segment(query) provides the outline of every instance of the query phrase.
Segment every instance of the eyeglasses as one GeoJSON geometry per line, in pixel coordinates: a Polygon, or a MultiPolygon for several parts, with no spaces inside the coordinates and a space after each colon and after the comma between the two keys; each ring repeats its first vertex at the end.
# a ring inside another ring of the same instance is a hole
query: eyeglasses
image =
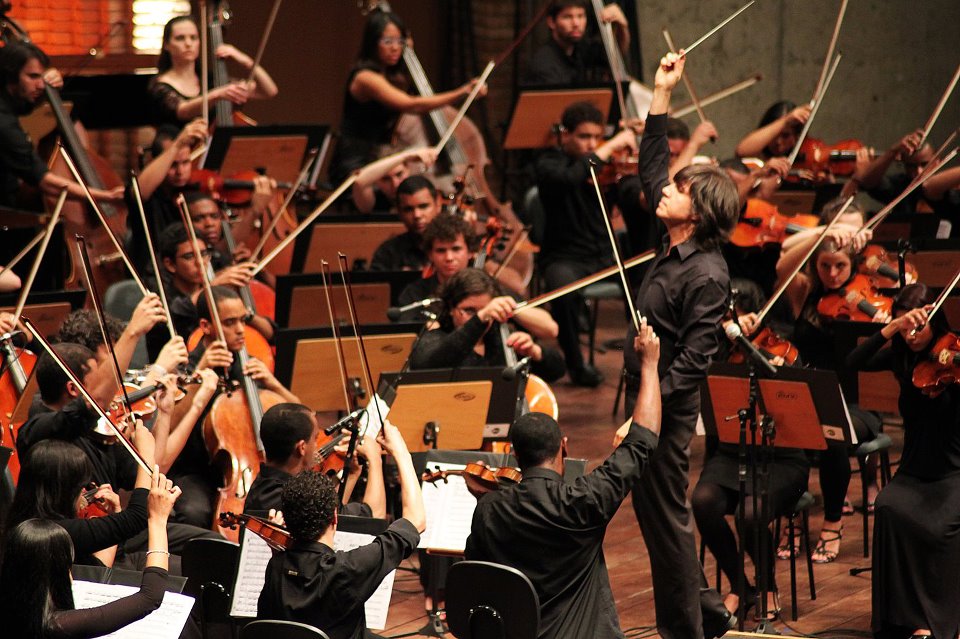
{"type": "Polygon", "coordinates": [[[396,38],[387,37],[379,39],[379,44],[386,47],[395,46],[399,46],[403,49],[406,45],[406,40],[402,38],[396,38]]]}
{"type": "MultiPolygon", "coordinates": [[[[177,256],[177,258],[185,260],[190,261],[195,259],[195,253],[191,251],[177,256]]],[[[210,250],[201,250],[201,257],[205,259],[210,256],[210,250]]]]}

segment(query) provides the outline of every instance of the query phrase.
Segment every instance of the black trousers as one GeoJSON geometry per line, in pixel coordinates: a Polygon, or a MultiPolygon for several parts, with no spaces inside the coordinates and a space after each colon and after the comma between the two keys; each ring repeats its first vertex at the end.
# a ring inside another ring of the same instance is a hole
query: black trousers
{"type": "MultiPolygon", "coordinates": [[[[700,408],[699,390],[669,397],[663,404],[661,430],[658,444],[647,467],[632,490],[632,502],[650,558],[658,633],[665,639],[699,639],[704,636],[704,627],[715,628],[727,614],[719,593],[708,586],[698,558],[691,505],[687,498],[690,441],[694,433],[700,408]]],[[[639,378],[629,376],[626,385],[626,415],[632,414],[639,387],[639,378]]]]}
{"type": "MultiPolygon", "coordinates": [[[[584,358],[581,351],[578,316],[583,305],[583,295],[578,291],[560,297],[550,302],[550,311],[559,328],[557,341],[564,355],[568,371],[572,374],[584,367],[584,358]]],[[[557,259],[545,263],[542,270],[546,289],[550,291],[592,274],[611,265],[608,260],[598,259],[576,261],[557,259]]]]}

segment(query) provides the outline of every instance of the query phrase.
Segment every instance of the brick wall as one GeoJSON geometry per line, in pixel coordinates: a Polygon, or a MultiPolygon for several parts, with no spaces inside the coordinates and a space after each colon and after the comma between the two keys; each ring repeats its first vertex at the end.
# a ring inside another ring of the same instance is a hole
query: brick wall
{"type": "MultiPolygon", "coordinates": [[[[9,14],[27,31],[33,41],[49,55],[61,55],[82,54],[98,44],[110,30],[112,24],[119,21],[129,24],[131,12],[130,3],[119,0],[32,0],[28,2],[16,2],[9,14]]],[[[120,28],[115,32],[108,43],[110,51],[115,53],[126,52],[129,39],[128,28],[120,28]]]]}

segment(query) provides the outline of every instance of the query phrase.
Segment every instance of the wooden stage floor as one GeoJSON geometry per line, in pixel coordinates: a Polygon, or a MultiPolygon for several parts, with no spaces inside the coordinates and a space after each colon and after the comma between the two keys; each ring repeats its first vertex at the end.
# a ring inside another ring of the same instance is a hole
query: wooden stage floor
{"type": "MultiPolygon", "coordinates": [[[[776,621],[775,628],[784,635],[868,636],[870,628],[871,585],[869,572],[856,576],[848,574],[851,568],[870,564],[862,555],[863,525],[860,510],[856,514],[844,518],[844,534],[839,558],[831,564],[813,565],[817,599],[811,602],[805,563],[802,556],[797,561],[798,621],[790,621],[790,596],[789,561],[777,561],[777,577],[785,621],[776,621]]],[[[628,498],[608,527],[604,549],[622,627],[627,637],[656,636],[649,559],[628,498]]],[[[559,404],[561,427],[569,438],[571,456],[588,458],[591,470],[610,453],[613,433],[623,420],[610,416],[622,359],[620,350],[596,355],[596,364],[607,378],[599,389],[577,388],[563,380],[553,385],[559,404]]],[[[386,637],[413,632],[426,624],[422,592],[416,575],[403,569],[397,575],[386,629],[379,633],[386,637]]],[[[601,311],[601,323],[597,342],[622,335],[622,312],[617,305],[605,304],[601,311]]],[[[818,501],[811,510],[810,531],[815,544],[823,517],[815,468],[811,474],[810,489],[818,501]]],[[[696,437],[692,445],[690,487],[694,486],[703,464],[703,437],[696,437]]],[[[855,471],[848,494],[855,507],[860,508],[860,477],[855,471]]],[[[893,460],[898,459],[902,438],[901,429],[887,427],[886,431],[894,441],[893,460]]],[[[715,562],[708,551],[706,562],[706,573],[711,584],[715,583],[715,562]]],[[[416,556],[404,562],[404,567],[416,567],[416,556]]],[[[730,591],[730,585],[724,580],[724,593],[730,591]]],[[[756,624],[749,621],[745,629],[751,630],[756,624]]]]}

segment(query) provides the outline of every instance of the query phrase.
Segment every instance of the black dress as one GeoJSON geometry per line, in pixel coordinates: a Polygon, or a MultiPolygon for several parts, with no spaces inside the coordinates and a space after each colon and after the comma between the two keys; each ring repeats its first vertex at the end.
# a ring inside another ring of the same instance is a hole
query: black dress
{"type": "Polygon", "coordinates": [[[890,348],[881,350],[886,340],[878,333],[850,353],[849,364],[865,370],[892,370],[900,385],[899,407],[904,427],[904,447],[899,471],[876,499],[872,583],[872,627],[877,637],[908,637],[916,628],[930,629],[935,638],[955,638],[960,630],[960,467],[960,386],[954,383],[935,398],[925,396],[912,384],[912,372],[917,362],[930,351],[912,353],[898,335],[894,337],[890,348]]]}

